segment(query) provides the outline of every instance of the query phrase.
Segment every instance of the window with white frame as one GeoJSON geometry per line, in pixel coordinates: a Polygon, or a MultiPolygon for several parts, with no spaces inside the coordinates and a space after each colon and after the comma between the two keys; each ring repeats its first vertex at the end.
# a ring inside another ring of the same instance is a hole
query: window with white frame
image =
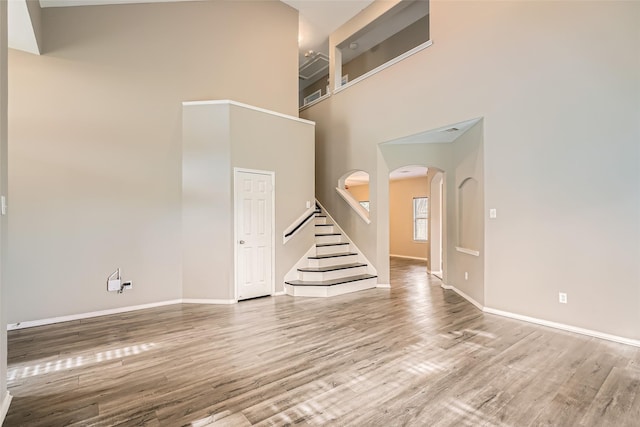
{"type": "Polygon", "coordinates": [[[428,197],[417,197],[413,199],[413,241],[428,241],[428,197]]]}

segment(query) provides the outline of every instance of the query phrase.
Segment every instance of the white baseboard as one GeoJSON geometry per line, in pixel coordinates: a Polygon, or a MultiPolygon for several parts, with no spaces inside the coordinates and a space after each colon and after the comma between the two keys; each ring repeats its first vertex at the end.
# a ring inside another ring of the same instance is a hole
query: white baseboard
{"type": "Polygon", "coordinates": [[[408,259],[411,259],[423,261],[428,261],[428,258],[415,257],[411,256],[399,255],[395,254],[391,254],[388,256],[392,257],[408,259]]]}
{"type": "Polygon", "coordinates": [[[475,306],[480,310],[483,311],[484,307],[478,302],[468,295],[462,291],[453,286],[442,283],[441,286],[444,289],[448,290],[452,290],[459,295],[475,306]]]}
{"type": "Polygon", "coordinates": [[[391,285],[390,284],[378,283],[376,287],[377,288],[390,289],[391,287],[391,285]]]}
{"type": "Polygon", "coordinates": [[[20,322],[7,325],[7,330],[13,330],[39,326],[57,323],[84,319],[133,311],[157,307],[174,304],[181,303],[181,298],[176,300],[172,300],[125,307],[70,315],[38,320],[20,322]]]}
{"type": "Polygon", "coordinates": [[[483,311],[487,313],[523,321],[562,330],[602,339],[633,346],[640,347],[640,340],[631,339],[596,331],[559,323],[531,317],[495,309],[486,306],[483,311]]]}
{"type": "Polygon", "coordinates": [[[283,291],[273,293],[272,296],[281,296],[286,295],[286,293],[283,289],[283,291]]]}
{"type": "Polygon", "coordinates": [[[637,347],[640,347],[640,340],[633,339],[582,328],[555,322],[531,317],[495,309],[488,307],[484,307],[466,294],[453,286],[442,284],[441,287],[448,290],[452,290],[467,300],[483,312],[539,325],[553,328],[579,334],[597,338],[637,347]]]}
{"type": "Polygon", "coordinates": [[[202,304],[223,305],[233,304],[237,303],[237,300],[231,299],[183,299],[179,302],[189,304],[202,304]]]}
{"type": "Polygon", "coordinates": [[[232,300],[204,299],[177,299],[133,306],[123,307],[112,309],[97,311],[57,317],[7,324],[7,330],[15,330],[58,323],[116,314],[163,306],[182,303],[211,304],[233,304],[238,301],[232,300]]]}
{"type": "Polygon", "coordinates": [[[6,393],[0,407],[0,426],[2,425],[4,421],[10,405],[12,398],[11,394],[7,390],[6,393]]]}

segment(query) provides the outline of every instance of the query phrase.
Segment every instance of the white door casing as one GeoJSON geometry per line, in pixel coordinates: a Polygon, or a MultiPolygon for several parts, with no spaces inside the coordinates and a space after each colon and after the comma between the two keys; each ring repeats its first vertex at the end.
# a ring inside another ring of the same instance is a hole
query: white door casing
{"type": "Polygon", "coordinates": [[[235,200],[235,263],[236,299],[240,300],[274,294],[274,216],[274,172],[249,170],[234,168],[235,200]]]}
{"type": "Polygon", "coordinates": [[[443,212],[443,184],[444,186],[443,172],[438,171],[433,177],[431,181],[430,216],[429,214],[431,231],[430,236],[430,272],[440,278],[442,278],[443,266],[443,223],[444,219],[443,212]]]}

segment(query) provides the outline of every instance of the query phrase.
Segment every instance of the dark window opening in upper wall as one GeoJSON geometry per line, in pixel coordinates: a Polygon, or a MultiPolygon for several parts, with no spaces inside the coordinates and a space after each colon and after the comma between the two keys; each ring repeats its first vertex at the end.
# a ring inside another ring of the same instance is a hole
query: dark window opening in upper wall
{"type": "MultiPolygon", "coordinates": [[[[305,54],[306,60],[299,68],[299,107],[302,107],[314,101],[328,93],[329,61],[329,57],[323,53],[310,51],[305,54]]],[[[326,50],[328,50],[328,40],[327,42],[326,50]]]]}
{"type": "Polygon", "coordinates": [[[329,77],[328,73],[322,75],[316,80],[306,81],[300,80],[300,101],[299,106],[302,107],[312,102],[322,96],[325,96],[329,91],[329,85],[328,81],[329,77]]]}
{"type": "Polygon", "coordinates": [[[400,2],[388,11],[337,46],[341,54],[342,80],[335,83],[337,88],[375,69],[425,43],[430,40],[429,21],[429,0],[405,0],[400,2]]]}

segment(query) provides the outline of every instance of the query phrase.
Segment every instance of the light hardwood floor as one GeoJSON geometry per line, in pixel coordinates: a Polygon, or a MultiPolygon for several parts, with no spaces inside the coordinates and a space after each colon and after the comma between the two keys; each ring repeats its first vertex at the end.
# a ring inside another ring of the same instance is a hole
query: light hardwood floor
{"type": "Polygon", "coordinates": [[[484,314],[451,291],[441,290],[438,279],[426,277],[425,267],[414,261],[393,258],[392,263],[392,289],[376,289],[325,299],[294,298],[287,296],[258,299],[227,306],[185,304],[9,332],[9,385],[13,398],[4,426],[140,426],[334,425],[339,426],[640,426],[640,349],[484,314]]]}

